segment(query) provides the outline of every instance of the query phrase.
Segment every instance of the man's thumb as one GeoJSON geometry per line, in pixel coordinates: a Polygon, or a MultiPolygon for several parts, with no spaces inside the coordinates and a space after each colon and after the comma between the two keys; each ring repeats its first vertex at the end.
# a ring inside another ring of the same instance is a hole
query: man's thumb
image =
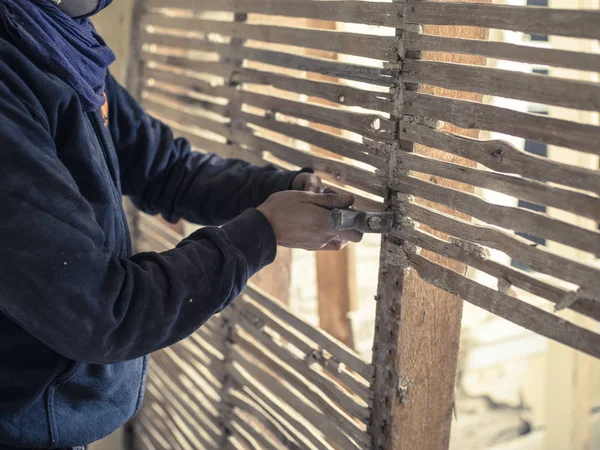
{"type": "Polygon", "coordinates": [[[316,194],[311,196],[310,199],[311,203],[318,206],[329,209],[340,208],[346,208],[350,206],[354,203],[355,199],[353,195],[349,194],[341,193],[324,193],[322,194],[316,194]]]}

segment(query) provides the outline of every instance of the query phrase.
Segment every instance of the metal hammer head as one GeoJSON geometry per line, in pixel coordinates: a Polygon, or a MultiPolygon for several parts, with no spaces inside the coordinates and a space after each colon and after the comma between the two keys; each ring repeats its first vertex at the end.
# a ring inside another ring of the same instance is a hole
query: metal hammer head
{"type": "Polygon", "coordinates": [[[392,212],[367,212],[350,209],[333,209],[330,213],[330,227],[334,230],[340,231],[347,230],[355,230],[364,233],[383,233],[391,231],[393,226],[394,216],[392,212]]]}

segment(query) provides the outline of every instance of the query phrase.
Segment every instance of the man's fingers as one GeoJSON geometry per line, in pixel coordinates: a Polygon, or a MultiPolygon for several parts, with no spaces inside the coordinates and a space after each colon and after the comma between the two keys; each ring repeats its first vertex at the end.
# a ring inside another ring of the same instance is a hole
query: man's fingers
{"type": "Polygon", "coordinates": [[[323,207],[328,209],[341,208],[346,208],[350,206],[354,203],[354,196],[350,194],[340,193],[329,193],[325,194],[318,194],[311,196],[309,200],[312,204],[323,207]]]}
{"type": "Polygon", "coordinates": [[[344,240],[336,239],[334,239],[329,242],[323,247],[322,246],[321,250],[328,251],[338,251],[342,249],[347,245],[348,241],[344,240]]]}
{"type": "Polygon", "coordinates": [[[357,243],[361,241],[363,237],[363,233],[361,233],[355,230],[347,230],[343,231],[340,231],[338,234],[341,239],[357,243]]]}
{"type": "Polygon", "coordinates": [[[304,190],[316,193],[321,193],[322,187],[321,180],[317,177],[316,176],[309,179],[304,187],[304,190]]]}

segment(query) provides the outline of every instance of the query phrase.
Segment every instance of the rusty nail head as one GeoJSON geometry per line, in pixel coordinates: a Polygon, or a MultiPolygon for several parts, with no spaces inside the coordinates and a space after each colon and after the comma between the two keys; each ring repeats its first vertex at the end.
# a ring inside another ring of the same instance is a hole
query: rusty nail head
{"type": "Polygon", "coordinates": [[[374,216],[375,217],[370,217],[368,220],[368,224],[369,228],[375,231],[377,231],[381,229],[382,221],[380,217],[374,216]]]}

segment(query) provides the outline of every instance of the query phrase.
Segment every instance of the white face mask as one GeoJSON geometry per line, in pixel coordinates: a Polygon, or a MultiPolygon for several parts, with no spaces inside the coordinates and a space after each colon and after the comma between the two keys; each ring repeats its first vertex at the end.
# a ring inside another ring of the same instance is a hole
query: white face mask
{"type": "Polygon", "coordinates": [[[88,16],[98,11],[100,0],[52,0],[56,5],[57,3],[58,8],[71,17],[75,18],[88,16]]]}

